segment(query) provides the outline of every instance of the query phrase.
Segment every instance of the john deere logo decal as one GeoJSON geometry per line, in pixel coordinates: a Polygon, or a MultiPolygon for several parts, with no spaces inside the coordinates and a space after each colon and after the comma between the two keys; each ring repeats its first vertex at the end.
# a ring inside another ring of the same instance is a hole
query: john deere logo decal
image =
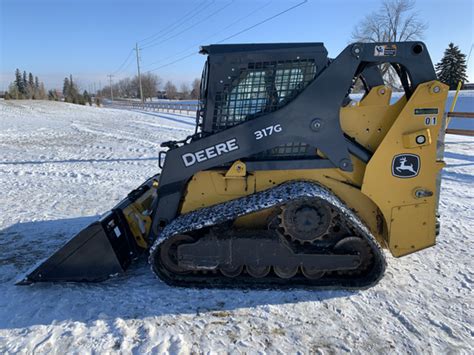
{"type": "Polygon", "coordinates": [[[392,165],[392,175],[396,177],[403,178],[411,178],[417,176],[419,172],[420,168],[420,160],[418,155],[412,154],[401,154],[397,155],[393,158],[392,165]]]}

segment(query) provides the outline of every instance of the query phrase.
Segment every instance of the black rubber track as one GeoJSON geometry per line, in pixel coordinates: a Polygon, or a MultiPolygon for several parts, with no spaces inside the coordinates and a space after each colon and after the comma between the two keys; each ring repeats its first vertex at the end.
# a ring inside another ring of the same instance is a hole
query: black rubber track
{"type": "Polygon", "coordinates": [[[194,211],[178,217],[163,230],[151,249],[149,261],[155,274],[166,283],[173,286],[207,288],[255,288],[259,289],[278,288],[333,289],[364,289],[374,286],[383,276],[386,264],[384,254],[372,234],[357,216],[345,204],[326,188],[312,182],[302,181],[295,181],[286,183],[265,191],[224,203],[194,211]],[[203,234],[210,228],[232,221],[238,217],[268,208],[282,206],[287,203],[302,198],[320,198],[329,203],[357,236],[364,239],[371,248],[373,259],[370,269],[359,275],[347,275],[331,272],[317,280],[309,280],[299,273],[291,279],[282,279],[275,275],[273,271],[266,277],[259,279],[253,278],[245,273],[235,278],[227,278],[218,271],[214,273],[210,271],[205,274],[199,273],[180,274],[170,273],[162,263],[159,256],[162,243],[175,235],[188,233],[203,234]]]}

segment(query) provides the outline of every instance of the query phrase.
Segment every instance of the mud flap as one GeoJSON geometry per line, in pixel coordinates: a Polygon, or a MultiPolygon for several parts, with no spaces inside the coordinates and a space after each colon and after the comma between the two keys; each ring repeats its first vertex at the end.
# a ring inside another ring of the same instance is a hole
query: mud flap
{"type": "Polygon", "coordinates": [[[23,285],[35,282],[48,282],[65,281],[86,282],[102,281],[113,275],[124,272],[129,265],[133,258],[137,256],[138,251],[124,218],[119,210],[114,210],[109,212],[98,221],[91,224],[76,235],[50,257],[36,266],[15,284],[23,285]]]}

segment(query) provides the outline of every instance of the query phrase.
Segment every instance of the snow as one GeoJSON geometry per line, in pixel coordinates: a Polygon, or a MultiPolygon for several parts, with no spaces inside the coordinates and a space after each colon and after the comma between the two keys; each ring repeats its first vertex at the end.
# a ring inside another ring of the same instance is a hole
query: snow
{"type": "Polygon", "coordinates": [[[46,257],[78,231],[114,205],[128,192],[158,170],[156,158],[161,141],[183,138],[193,132],[193,118],[168,114],[85,107],[56,102],[18,101],[0,101],[0,193],[2,197],[0,220],[0,353],[131,353],[248,352],[292,353],[296,351],[324,353],[345,352],[448,353],[471,353],[474,346],[472,287],[473,279],[474,236],[473,189],[474,173],[473,138],[448,135],[446,141],[446,160],[448,165],[444,171],[440,207],[442,227],[437,246],[400,259],[389,256],[387,274],[377,286],[361,292],[292,290],[288,291],[202,290],[168,287],[153,276],[143,257],[122,276],[98,284],[37,284],[24,287],[14,286],[12,282],[39,259],[46,257]]]}

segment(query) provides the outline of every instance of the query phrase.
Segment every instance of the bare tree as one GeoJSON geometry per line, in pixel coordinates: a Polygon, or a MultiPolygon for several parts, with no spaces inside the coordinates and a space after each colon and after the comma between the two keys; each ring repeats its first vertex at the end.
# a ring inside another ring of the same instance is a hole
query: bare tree
{"type": "MultiPolygon", "coordinates": [[[[384,0],[379,9],[366,16],[363,20],[356,25],[352,34],[352,40],[359,42],[392,42],[418,40],[422,38],[424,33],[428,26],[426,22],[420,20],[417,14],[414,10],[415,4],[415,0],[384,0]]],[[[392,67],[388,64],[383,64],[381,68],[384,78],[388,84],[395,88],[400,88],[398,77],[392,67]]]]}
{"type": "MultiPolygon", "coordinates": [[[[113,84],[112,89],[113,89],[114,97],[121,98],[140,98],[139,82],[138,77],[136,76],[132,78],[126,77],[113,84]]],[[[142,74],[142,83],[143,93],[144,99],[156,97],[158,88],[160,88],[162,81],[160,77],[151,73],[142,74]]],[[[110,97],[110,86],[104,86],[100,92],[99,91],[100,95],[106,97],[110,97]]]]}
{"type": "Polygon", "coordinates": [[[164,89],[166,93],[166,97],[169,99],[176,99],[177,95],[177,89],[175,85],[170,81],[167,81],[167,82],[164,87],[164,89]]]}
{"type": "MultiPolygon", "coordinates": [[[[143,91],[144,101],[148,98],[152,98],[156,96],[158,88],[161,86],[161,78],[156,75],[157,74],[149,73],[145,73],[147,74],[142,74],[141,78],[143,91]]],[[[139,92],[138,79],[136,76],[134,80],[138,91],[136,92],[139,92]]],[[[139,93],[138,95],[139,98],[139,93]]]]}
{"type": "Polygon", "coordinates": [[[194,79],[192,83],[192,87],[190,95],[192,99],[198,99],[200,94],[200,84],[201,84],[200,80],[196,78],[197,79],[194,79]]]}
{"type": "Polygon", "coordinates": [[[180,93],[181,99],[189,99],[190,95],[190,90],[187,84],[186,83],[182,83],[180,87],[180,93]]]}
{"type": "Polygon", "coordinates": [[[136,96],[138,91],[138,87],[135,87],[134,84],[135,84],[133,80],[129,78],[124,78],[117,83],[117,88],[115,89],[114,87],[114,92],[116,92],[118,97],[127,98],[137,97],[136,96]]]}

